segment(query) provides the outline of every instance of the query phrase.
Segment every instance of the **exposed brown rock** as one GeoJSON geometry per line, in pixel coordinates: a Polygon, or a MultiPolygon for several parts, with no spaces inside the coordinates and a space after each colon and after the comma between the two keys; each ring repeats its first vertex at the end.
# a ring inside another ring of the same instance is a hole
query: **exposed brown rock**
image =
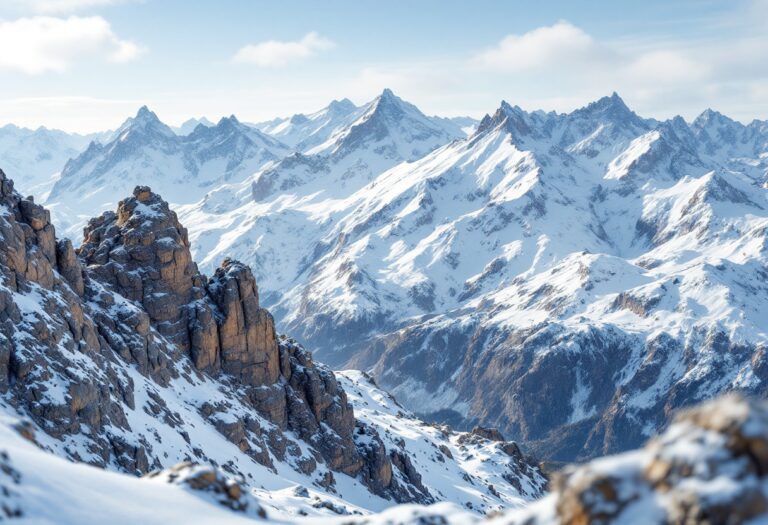
{"type": "Polygon", "coordinates": [[[110,284],[118,293],[131,300],[140,303],[149,315],[151,321],[160,333],[184,351],[190,350],[189,304],[204,297],[204,280],[191,258],[187,231],[179,223],[175,212],[170,210],[167,203],[144,187],[137,187],[132,198],[121,200],[116,213],[108,212],[90,221],[84,230],[84,242],[77,252],[97,280],[110,284]]]}
{"type": "Polygon", "coordinates": [[[62,239],[56,243],[56,257],[58,264],[59,271],[64,278],[76,294],[82,297],[85,292],[85,287],[83,275],[83,271],[72,244],[69,239],[62,239]]]}
{"type": "Polygon", "coordinates": [[[210,280],[200,273],[191,257],[187,232],[167,203],[145,186],[138,186],[131,197],[120,202],[116,213],[108,212],[89,222],[84,233],[85,240],[78,252],[91,271],[103,282],[107,282],[122,295],[141,304],[158,331],[190,356],[196,368],[213,373],[223,371],[247,385],[260,386],[273,384],[278,380],[280,364],[273,318],[267,311],[259,307],[257,286],[249,267],[227,258],[210,280]]]}
{"type": "Polygon", "coordinates": [[[272,384],[278,379],[280,372],[280,364],[274,322],[268,311],[259,307],[258,293],[255,279],[248,267],[236,261],[225,259],[207,284],[207,292],[223,317],[218,327],[222,370],[241,379],[244,384],[259,385],[272,384]]]}
{"type": "Polygon", "coordinates": [[[504,437],[499,430],[495,428],[491,428],[481,427],[477,426],[472,429],[471,434],[476,435],[485,439],[492,441],[498,441],[500,442],[505,441],[504,437]]]}
{"type": "MultiPolygon", "coordinates": [[[[103,429],[129,429],[122,403],[130,406],[132,396],[130,383],[113,371],[119,350],[129,361],[134,355],[152,353],[157,345],[147,330],[131,330],[125,324],[117,323],[109,329],[94,318],[95,314],[82,298],[87,293],[84,272],[68,240],[56,242],[54,229],[49,220],[49,213],[30,199],[23,199],[14,191],[12,182],[0,170],[0,206],[6,211],[0,219],[0,277],[0,391],[11,391],[11,403],[22,407],[31,418],[55,438],[87,431],[87,439],[92,439],[93,463],[105,465],[120,447],[103,429]],[[64,400],[52,393],[49,379],[57,376],[58,388],[64,392],[64,400]],[[75,355],[87,355],[88,362],[70,360],[75,355]]],[[[113,462],[129,472],[148,467],[138,454],[117,454],[113,462]]],[[[89,298],[95,305],[101,301],[101,296],[93,289],[89,298]]],[[[126,312],[121,308],[114,308],[114,314],[117,318],[126,312]]]]}

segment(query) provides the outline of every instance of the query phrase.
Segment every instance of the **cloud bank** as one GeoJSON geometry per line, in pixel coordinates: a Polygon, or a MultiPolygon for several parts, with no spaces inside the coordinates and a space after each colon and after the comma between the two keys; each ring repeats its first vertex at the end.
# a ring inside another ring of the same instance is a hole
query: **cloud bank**
{"type": "Polygon", "coordinates": [[[99,60],[116,63],[128,62],[138,57],[143,51],[141,47],[132,41],[121,39],[113,32],[109,23],[101,17],[76,17],[60,18],[39,16],[4,22],[0,20],[0,48],[9,51],[0,53],[0,69],[14,70],[29,74],[38,74],[48,72],[61,72],[67,70],[77,61],[82,59],[99,60]]]}

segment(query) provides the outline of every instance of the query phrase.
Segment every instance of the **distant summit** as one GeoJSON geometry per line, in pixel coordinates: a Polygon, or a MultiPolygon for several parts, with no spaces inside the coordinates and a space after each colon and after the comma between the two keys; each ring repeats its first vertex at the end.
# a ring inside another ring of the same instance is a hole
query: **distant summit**
{"type": "Polygon", "coordinates": [[[210,127],[214,125],[214,123],[205,117],[199,118],[193,118],[189,119],[184,122],[178,127],[172,128],[176,134],[182,136],[190,134],[199,124],[205,127],[210,127]]]}

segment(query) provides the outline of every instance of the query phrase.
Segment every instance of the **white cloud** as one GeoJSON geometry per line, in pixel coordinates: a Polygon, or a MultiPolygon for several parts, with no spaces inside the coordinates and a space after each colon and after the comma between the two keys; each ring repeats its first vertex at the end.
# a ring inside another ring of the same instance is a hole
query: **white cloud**
{"type": "Polygon", "coordinates": [[[135,59],[144,50],[134,42],[121,39],[113,32],[109,23],[101,17],[81,17],[73,16],[66,18],[47,17],[39,16],[4,22],[0,20],[0,48],[7,51],[0,54],[0,69],[16,70],[29,74],[37,74],[51,71],[58,72],[67,70],[77,59],[98,59],[110,62],[125,62],[135,59]]]}
{"type": "Polygon", "coordinates": [[[520,71],[575,64],[603,58],[603,52],[589,34],[567,22],[562,21],[553,25],[535,29],[521,35],[508,35],[494,47],[479,54],[475,59],[481,66],[491,69],[510,71],[520,71]]]}
{"type": "Polygon", "coordinates": [[[29,12],[41,14],[59,14],[80,12],[84,10],[112,5],[124,2],[126,0],[11,0],[17,9],[29,12]]]}
{"type": "Polygon", "coordinates": [[[710,75],[712,66],[683,49],[658,48],[644,49],[631,49],[620,45],[597,41],[583,30],[564,20],[551,26],[540,27],[521,35],[508,35],[494,47],[475,56],[474,63],[489,71],[537,75],[554,73],[564,80],[572,80],[592,84],[599,83],[622,84],[626,81],[643,84],[683,84],[702,80],[710,75]]]}
{"type": "Polygon", "coordinates": [[[237,51],[232,60],[234,62],[252,64],[262,67],[278,67],[286,65],[290,62],[310,57],[321,51],[333,48],[336,44],[328,39],[320,36],[315,32],[310,32],[298,41],[281,41],[271,40],[255,44],[247,45],[237,51]]]}

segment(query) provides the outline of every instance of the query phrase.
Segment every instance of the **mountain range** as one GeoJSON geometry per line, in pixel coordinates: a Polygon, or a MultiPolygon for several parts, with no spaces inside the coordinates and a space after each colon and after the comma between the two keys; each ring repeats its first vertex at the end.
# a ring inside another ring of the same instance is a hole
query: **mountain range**
{"type": "Polygon", "coordinates": [[[766,378],[766,203],[768,122],[742,124],[709,109],[690,123],[679,117],[664,121],[637,116],[616,93],[569,113],[527,111],[504,102],[477,124],[429,116],[386,89],[374,100],[360,107],[343,99],[318,112],[248,126],[229,116],[215,125],[198,121],[188,135],[177,134],[145,107],[104,142],[96,142],[65,164],[49,195],[39,195],[63,231],[77,242],[88,218],[114,207],[136,184],[149,184],[173,205],[189,232],[191,252],[204,272],[213,273],[226,255],[249,264],[260,286],[260,300],[276,314],[279,329],[293,335],[333,368],[363,369],[419,416],[465,429],[491,425],[523,442],[540,457],[558,461],[583,459],[636,447],[669,421],[671,411],[731,389],[764,395],[766,378]]]}
{"type": "MultiPolygon", "coordinates": [[[[333,164],[334,151],[289,157],[238,185],[221,187],[196,204],[179,209],[206,268],[221,254],[232,254],[251,263],[262,284],[265,300],[283,321],[281,326],[314,348],[317,356],[333,366],[368,370],[406,405],[426,417],[468,429],[477,424],[493,425],[529,444],[538,455],[562,462],[635,448],[668,422],[670,411],[729,389],[765,394],[766,292],[766,122],[744,125],[708,110],[690,124],[678,118],[662,122],[637,116],[615,93],[569,114],[529,112],[505,103],[483,119],[471,137],[451,140],[419,159],[397,163],[374,177],[333,164]]],[[[363,140],[353,156],[359,164],[376,165],[382,157],[363,140]]],[[[406,142],[395,125],[388,129],[390,143],[406,142]]]]}

